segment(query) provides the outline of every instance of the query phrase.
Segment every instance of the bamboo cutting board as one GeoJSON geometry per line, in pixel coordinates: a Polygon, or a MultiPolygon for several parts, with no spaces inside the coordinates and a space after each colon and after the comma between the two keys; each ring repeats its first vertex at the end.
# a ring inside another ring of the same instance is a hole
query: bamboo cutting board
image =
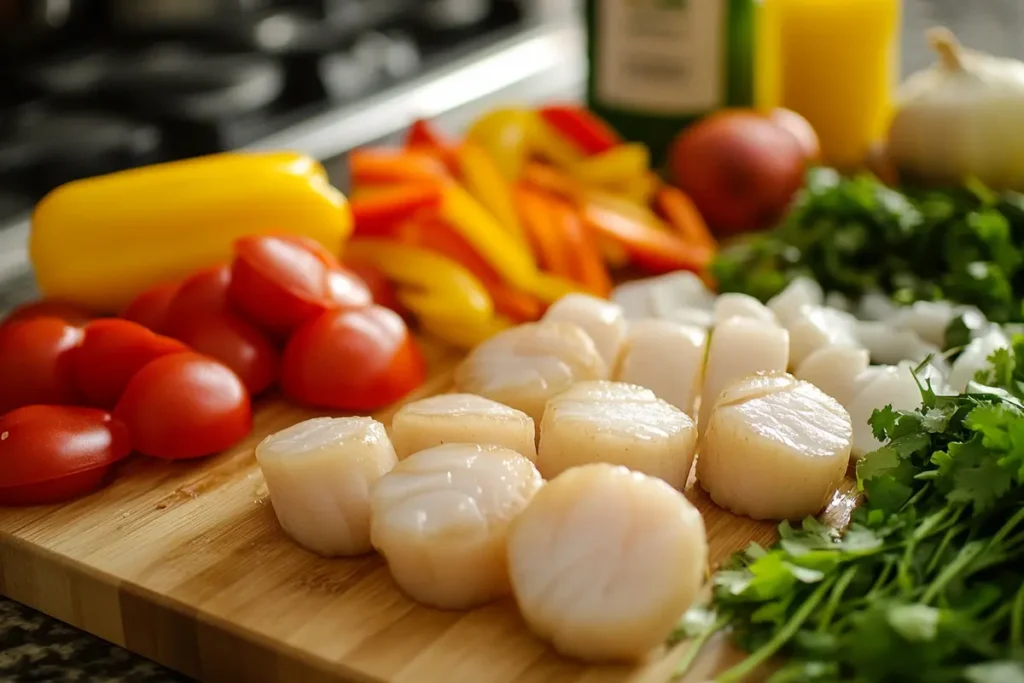
{"type": "MultiPolygon", "coordinates": [[[[468,612],[446,612],[421,607],[403,596],[391,581],[383,561],[376,556],[347,560],[325,560],[291,544],[277,525],[252,449],[265,435],[313,415],[276,398],[259,405],[254,433],[234,450],[200,462],[163,463],[139,457],[127,462],[108,489],[62,506],[0,510],[0,593],[202,681],[234,683],[336,683],[343,681],[422,683],[606,683],[652,683],[669,680],[680,649],[638,667],[589,667],[560,658],[529,633],[510,599],[468,612]]],[[[751,541],[771,542],[775,525],[738,518],[717,508],[691,483],[686,493],[705,515],[713,566],[751,541]]],[[[432,369],[430,380],[410,400],[446,391],[459,356],[451,350],[425,342],[432,369]]],[[[735,659],[735,653],[719,641],[686,680],[700,682],[735,659]]],[[[835,524],[844,524],[855,502],[849,481],[825,514],[835,524]]],[[[394,408],[376,416],[388,426],[394,408]]]]}

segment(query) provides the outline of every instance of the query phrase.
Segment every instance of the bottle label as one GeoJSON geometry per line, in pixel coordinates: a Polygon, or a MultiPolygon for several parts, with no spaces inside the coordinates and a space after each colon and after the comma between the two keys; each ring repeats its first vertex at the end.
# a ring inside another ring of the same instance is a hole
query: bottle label
{"type": "Polygon", "coordinates": [[[596,90],[599,99],[606,105],[667,115],[698,114],[719,107],[724,98],[725,53],[724,49],[726,0],[597,0],[596,90]]]}

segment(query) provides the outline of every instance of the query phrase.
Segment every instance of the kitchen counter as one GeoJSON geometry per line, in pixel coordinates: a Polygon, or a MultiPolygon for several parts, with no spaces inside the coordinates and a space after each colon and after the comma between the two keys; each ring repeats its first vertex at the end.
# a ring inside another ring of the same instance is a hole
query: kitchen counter
{"type": "MultiPolygon", "coordinates": [[[[20,605],[0,597],[0,683],[44,682],[179,683],[189,679],[20,605]]],[[[442,128],[458,129],[497,98],[504,102],[578,94],[582,72],[579,60],[554,58],[543,51],[557,45],[572,53],[579,49],[578,36],[566,42],[564,34],[554,42],[535,42],[512,57],[496,52],[469,76],[469,86],[505,79],[504,87],[476,93],[476,99],[457,78],[439,79],[407,97],[404,109],[380,103],[366,103],[356,113],[370,128],[366,142],[387,138],[396,131],[385,129],[391,122],[407,119],[409,108],[426,115],[443,114],[442,128]],[[531,68],[526,54],[532,55],[534,71],[525,78],[517,78],[516,69],[531,68]],[[454,97],[456,107],[441,108],[454,97]],[[509,71],[510,58],[516,65],[509,71]]],[[[960,0],[905,0],[903,73],[924,67],[933,61],[922,34],[927,27],[941,23],[955,31],[964,44],[998,54],[1024,58],[1024,6],[1016,0],[977,0],[971,4],[960,0]]],[[[326,159],[329,170],[338,170],[344,149],[359,141],[350,138],[353,127],[343,114],[333,114],[255,147],[294,147],[326,159]]],[[[0,250],[0,281],[25,280],[24,248],[19,245],[16,250],[0,250]],[[4,269],[4,260],[20,262],[12,269],[4,269]]],[[[30,287],[16,293],[0,292],[0,308],[6,308],[31,295],[30,287]]],[[[22,232],[6,239],[23,240],[28,226],[22,226],[22,232]]]]}

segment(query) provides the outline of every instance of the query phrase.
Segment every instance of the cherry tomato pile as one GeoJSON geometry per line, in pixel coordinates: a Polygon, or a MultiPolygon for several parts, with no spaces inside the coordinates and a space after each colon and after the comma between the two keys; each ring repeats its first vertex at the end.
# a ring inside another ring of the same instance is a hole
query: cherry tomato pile
{"type": "Polygon", "coordinates": [[[15,310],[0,326],[0,505],[50,504],[83,495],[103,486],[116,463],[134,451],[158,459],[190,459],[216,454],[242,441],[252,430],[252,399],[277,385],[289,399],[312,407],[363,412],[375,411],[403,397],[426,380],[426,362],[401,316],[392,309],[396,298],[387,281],[365,264],[347,268],[317,242],[302,237],[263,235],[238,239],[232,263],[196,272],[179,282],[162,284],[137,296],[119,318],[95,318],[78,306],[58,301],[35,302],[15,310]]]}

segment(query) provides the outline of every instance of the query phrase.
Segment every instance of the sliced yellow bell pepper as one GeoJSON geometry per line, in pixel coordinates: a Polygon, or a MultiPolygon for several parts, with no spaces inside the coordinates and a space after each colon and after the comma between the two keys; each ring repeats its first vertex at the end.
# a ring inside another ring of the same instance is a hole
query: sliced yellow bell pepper
{"type": "Polygon", "coordinates": [[[354,239],[347,245],[346,256],[373,264],[399,286],[398,297],[401,304],[419,318],[442,319],[450,322],[479,327],[495,317],[493,303],[482,283],[462,265],[447,257],[426,249],[397,243],[382,239],[354,239]]]}
{"type": "Polygon", "coordinates": [[[35,208],[30,231],[29,252],[40,290],[45,296],[75,302],[103,314],[118,312],[138,294],[156,284],[181,278],[197,270],[231,260],[234,240],[248,234],[288,233],[310,237],[337,254],[352,231],[352,218],[345,196],[330,185],[323,167],[307,156],[279,153],[225,153],[139,168],[67,183],[50,192],[35,208]]]}
{"type": "Polygon", "coordinates": [[[513,203],[509,184],[488,153],[483,147],[471,142],[467,142],[460,146],[456,153],[462,179],[468,190],[524,248],[529,248],[513,203]]]}
{"type": "Polygon", "coordinates": [[[494,217],[461,186],[453,182],[445,183],[440,214],[506,282],[519,289],[528,289],[537,271],[536,264],[526,246],[503,229],[494,217]]]}
{"type": "Polygon", "coordinates": [[[645,145],[638,143],[618,145],[604,152],[583,159],[569,166],[567,170],[577,180],[583,183],[607,187],[625,184],[643,176],[650,168],[650,153],[645,145]]]}
{"type": "Polygon", "coordinates": [[[564,169],[572,167],[582,161],[585,156],[573,144],[564,138],[537,114],[534,112],[530,120],[529,135],[530,150],[546,160],[564,169]]]}
{"type": "Polygon", "coordinates": [[[507,318],[499,316],[477,325],[455,322],[446,319],[425,317],[420,318],[421,327],[426,332],[454,346],[464,349],[470,349],[476,346],[502,331],[512,327],[513,323],[507,318]]]}
{"type": "Polygon", "coordinates": [[[641,175],[631,179],[620,185],[614,188],[617,193],[638,205],[643,206],[648,206],[652,201],[655,195],[662,186],[662,180],[654,173],[649,171],[641,175]]]}
{"type": "Polygon", "coordinates": [[[535,114],[531,110],[505,108],[490,111],[476,120],[469,128],[465,139],[482,147],[489,155],[506,180],[511,181],[518,178],[530,152],[530,133],[535,114]]]}
{"type": "Polygon", "coordinates": [[[587,291],[581,284],[558,275],[538,271],[530,287],[525,290],[548,304],[553,303],[567,294],[585,292],[587,291]]]}

